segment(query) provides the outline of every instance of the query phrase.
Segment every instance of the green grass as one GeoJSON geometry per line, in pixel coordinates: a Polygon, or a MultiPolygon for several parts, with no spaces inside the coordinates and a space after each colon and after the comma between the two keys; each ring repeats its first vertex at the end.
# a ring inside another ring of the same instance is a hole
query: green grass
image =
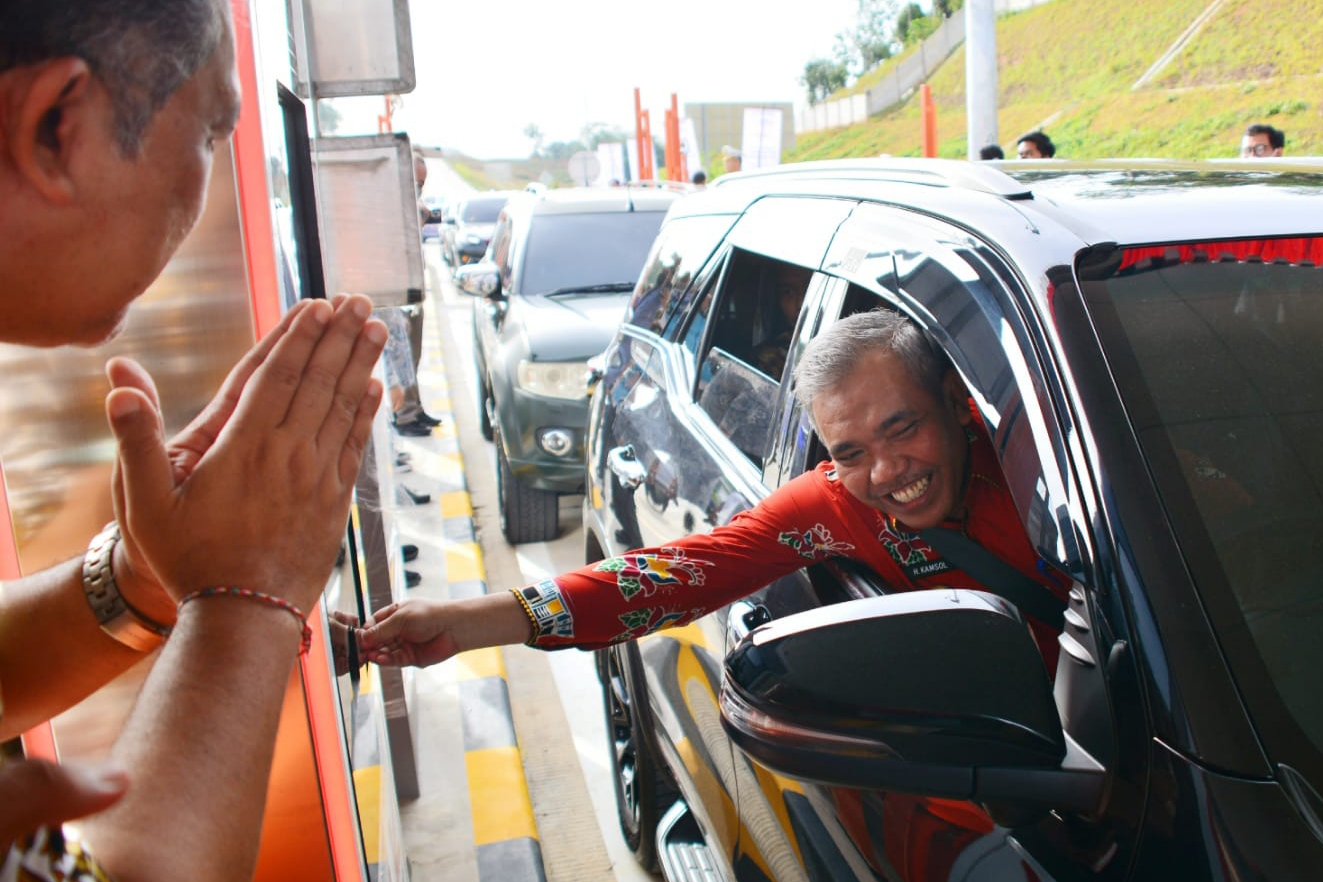
{"type": "MultiPolygon", "coordinates": [[[[1082,159],[1127,156],[1189,158],[1236,156],[1241,132],[1249,122],[1268,122],[1287,132],[1287,155],[1323,155],[1323,18],[1323,0],[1227,0],[1193,41],[1144,89],[1132,93],[1131,87],[1209,4],[1210,0],[1058,0],[998,20],[999,138],[1010,154],[1017,135],[1042,125],[1058,146],[1058,155],[1082,159]]],[[[922,151],[922,123],[916,98],[905,104],[855,126],[800,135],[786,161],[886,154],[916,156],[922,151]]],[[[966,156],[964,48],[960,48],[929,80],[938,116],[939,156],[958,158],[966,156]]]]}

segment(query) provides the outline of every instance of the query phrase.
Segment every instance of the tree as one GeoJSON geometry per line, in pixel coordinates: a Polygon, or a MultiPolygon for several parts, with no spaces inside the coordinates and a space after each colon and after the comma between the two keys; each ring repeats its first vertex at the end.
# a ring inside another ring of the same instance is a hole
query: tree
{"type": "Polygon", "coordinates": [[[532,141],[532,155],[536,156],[541,154],[544,135],[539,126],[535,123],[530,123],[523,129],[523,134],[532,141]]]}
{"type": "Polygon", "coordinates": [[[342,114],[327,100],[317,100],[316,105],[316,115],[319,135],[334,135],[342,120],[342,114]]]}
{"type": "Polygon", "coordinates": [[[618,127],[601,122],[589,122],[581,129],[580,138],[589,150],[595,150],[599,143],[626,142],[629,136],[618,127]]]}
{"type": "Polygon", "coordinates": [[[837,37],[843,39],[852,47],[852,54],[859,75],[894,55],[896,47],[896,22],[899,15],[898,0],[859,0],[857,24],[853,30],[837,37]]]}
{"type": "Polygon", "coordinates": [[[907,42],[910,35],[911,26],[918,20],[926,17],[917,3],[911,2],[901,9],[895,19],[895,35],[901,43],[907,42]]]}
{"type": "Polygon", "coordinates": [[[807,63],[800,81],[807,88],[807,97],[810,104],[816,104],[828,98],[834,92],[845,87],[848,83],[849,73],[843,64],[825,59],[816,59],[807,63]]]}

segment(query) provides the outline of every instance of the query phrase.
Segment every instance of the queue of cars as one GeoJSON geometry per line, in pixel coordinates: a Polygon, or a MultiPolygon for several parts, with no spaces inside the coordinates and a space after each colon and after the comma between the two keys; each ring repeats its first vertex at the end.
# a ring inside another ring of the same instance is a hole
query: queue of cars
{"type": "Polygon", "coordinates": [[[597,652],[621,832],[641,863],[673,882],[1148,880],[1313,880],[1323,855],[1323,703],[1314,684],[1323,650],[1323,272],[1323,168],[1291,163],[975,163],[883,159],[807,163],[727,176],[692,196],[648,194],[651,228],[598,192],[526,194],[508,200],[486,261],[456,272],[472,295],[484,428],[497,441],[503,529],[512,543],[556,534],[556,494],[584,489],[585,563],[722,524],[827,456],[793,395],[793,369],[806,344],[849,313],[876,308],[900,310],[931,333],[962,377],[990,433],[1024,528],[1043,562],[1073,583],[1055,678],[1048,677],[1018,609],[990,590],[897,592],[845,557],[792,574],[697,622],[597,652]],[[581,268],[628,249],[635,273],[620,264],[590,279],[581,268]],[[601,238],[635,221],[629,249],[601,238]],[[562,267],[542,278],[527,261],[537,254],[562,267]],[[788,317],[778,281],[799,287],[788,317]]]}
{"type": "Polygon", "coordinates": [[[444,261],[453,269],[481,260],[487,251],[495,224],[501,210],[509,198],[520,190],[490,190],[475,192],[457,201],[448,208],[444,217],[440,239],[441,254],[444,261]]]}
{"type": "Polygon", "coordinates": [[[615,187],[538,190],[511,195],[497,218],[486,261],[458,270],[460,288],[479,295],[473,314],[480,422],[484,436],[495,442],[501,530],[510,543],[552,540],[559,532],[559,496],[583,491],[584,479],[583,439],[587,416],[589,359],[602,352],[622,317],[650,247],[677,192],[658,188],[615,187]]]}

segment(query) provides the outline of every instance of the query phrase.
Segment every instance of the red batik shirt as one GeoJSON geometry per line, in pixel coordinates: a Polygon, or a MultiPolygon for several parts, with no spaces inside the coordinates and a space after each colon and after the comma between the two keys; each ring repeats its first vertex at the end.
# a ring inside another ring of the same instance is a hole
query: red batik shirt
{"type": "MultiPolygon", "coordinates": [[[[536,633],[530,644],[545,650],[570,646],[591,649],[639,637],[670,626],[687,624],[740,598],[797,569],[831,557],[845,557],[867,564],[891,587],[901,589],[950,587],[982,589],[976,580],[945,562],[937,551],[902,524],[857,500],[837,480],[830,460],[781,486],[756,506],[707,533],[694,534],[659,547],[636,550],[516,590],[534,620],[536,633]]],[[[965,521],[946,521],[943,526],[961,529],[983,547],[1065,600],[1069,581],[1044,566],[1029,543],[986,434],[978,423],[971,433],[965,521]]],[[[1028,620],[1051,671],[1056,667],[1056,632],[1044,623],[1028,620]]]]}

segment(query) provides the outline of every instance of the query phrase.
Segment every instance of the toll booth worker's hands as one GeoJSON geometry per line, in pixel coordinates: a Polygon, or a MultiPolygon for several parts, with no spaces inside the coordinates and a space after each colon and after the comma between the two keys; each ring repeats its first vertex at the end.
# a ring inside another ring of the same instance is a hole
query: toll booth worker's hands
{"type": "Polygon", "coordinates": [[[335,303],[310,302],[291,317],[269,349],[238,367],[207,414],[167,448],[158,406],[136,381],[115,387],[107,397],[107,414],[119,444],[117,514],[135,570],[153,573],[174,600],[200,588],[228,586],[280,596],[307,612],[323,587],[341,540],[358,466],[382,392],[380,383],[369,376],[387,338],[385,326],[370,320],[371,302],[355,295],[335,303]]]}
{"type": "Polygon", "coordinates": [[[128,775],[115,764],[57,764],[42,760],[9,760],[0,765],[0,864],[12,842],[44,826],[52,827],[105,809],[119,800],[129,788],[128,775]]]}
{"type": "MultiPolygon", "coordinates": [[[[255,370],[263,362],[297,315],[312,302],[301,301],[288,310],[274,329],[257,342],[232,369],[215,396],[191,423],[169,442],[166,449],[176,484],[182,484],[203,454],[210,448],[237,406],[242,391],[255,370]]],[[[130,605],[150,619],[167,625],[173,623],[176,614],[175,601],[160,585],[159,580],[142,557],[131,534],[123,530],[122,541],[116,546],[113,568],[118,588],[130,605]]],[[[106,363],[106,373],[112,388],[135,388],[147,398],[160,421],[160,397],[152,377],[144,368],[132,359],[116,357],[106,363]]],[[[114,509],[118,518],[125,510],[122,474],[117,460],[114,465],[112,483],[114,509]]]]}
{"type": "Polygon", "coordinates": [[[460,652],[486,647],[525,642],[531,637],[531,622],[511,591],[449,601],[415,598],[392,604],[373,614],[358,635],[360,652],[367,661],[390,667],[427,666],[441,662],[460,652]]]}

